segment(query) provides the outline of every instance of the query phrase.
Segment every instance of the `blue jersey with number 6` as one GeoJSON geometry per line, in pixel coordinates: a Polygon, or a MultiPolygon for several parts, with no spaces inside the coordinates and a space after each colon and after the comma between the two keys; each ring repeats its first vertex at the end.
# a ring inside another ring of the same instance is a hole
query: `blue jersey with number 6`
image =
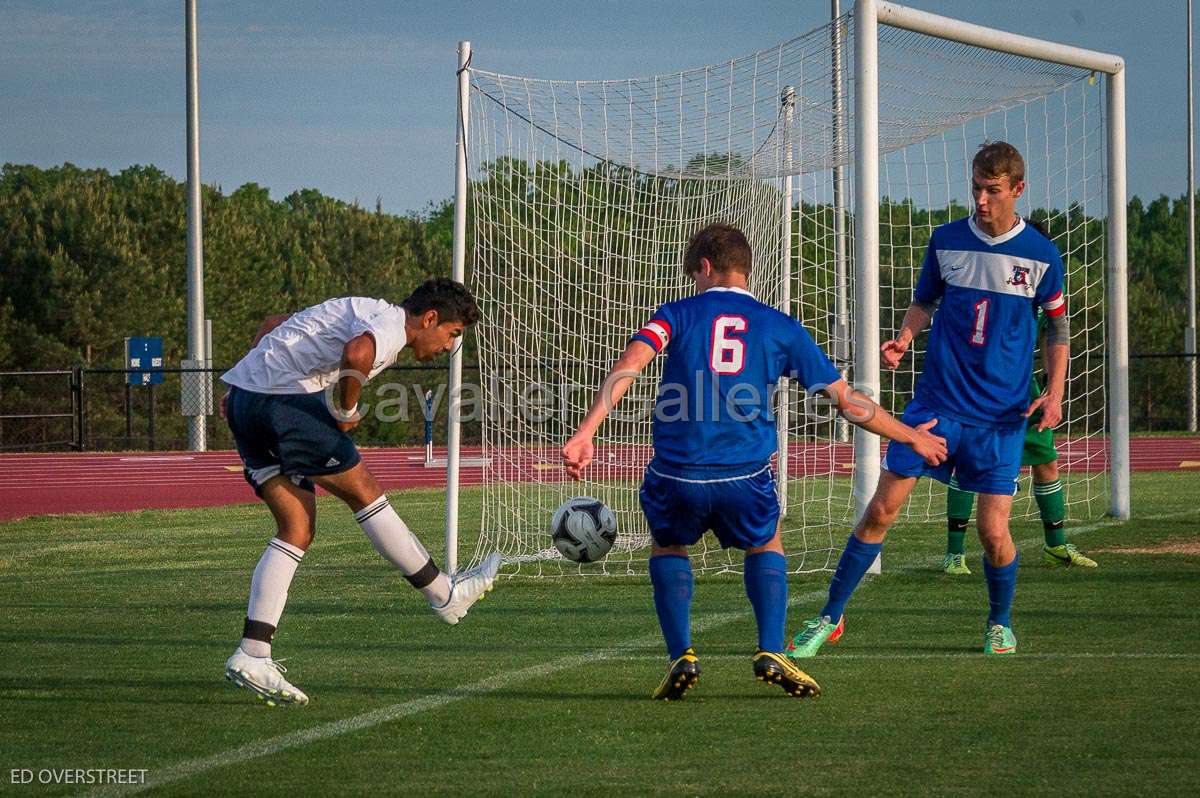
{"type": "Polygon", "coordinates": [[[1049,317],[1065,314],[1063,261],[1055,245],[1022,220],[1008,232],[992,238],[969,217],[934,229],[915,293],[915,301],[926,305],[941,301],[934,315],[923,367],[913,397],[935,413],[966,424],[999,428],[1023,426],[1023,414],[1028,405],[1028,383],[1037,336],[1035,309],[1039,304],[1049,317]]]}
{"type": "Polygon", "coordinates": [[[678,465],[727,466],[765,462],[777,449],[773,408],[774,389],[781,375],[795,378],[811,392],[841,379],[837,370],[798,321],[755,299],[747,290],[733,288],[714,288],[697,295],[662,305],[632,338],[668,353],[656,401],[653,428],[655,457],[678,465]]]}

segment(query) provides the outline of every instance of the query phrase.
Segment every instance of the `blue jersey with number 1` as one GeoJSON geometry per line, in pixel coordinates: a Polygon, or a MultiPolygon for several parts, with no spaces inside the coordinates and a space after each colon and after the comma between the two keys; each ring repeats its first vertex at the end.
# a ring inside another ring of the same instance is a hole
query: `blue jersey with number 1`
{"type": "Polygon", "coordinates": [[[653,433],[655,457],[677,465],[723,466],[762,463],[776,451],[776,433],[772,403],[774,387],[781,376],[792,376],[811,391],[838,381],[840,374],[800,322],[757,300],[744,289],[714,288],[703,293],[661,306],[633,338],[668,353],[656,400],[653,433]]]}
{"type": "Polygon", "coordinates": [[[994,238],[977,227],[972,216],[934,229],[914,297],[922,305],[941,301],[934,315],[923,367],[913,397],[936,413],[966,424],[998,428],[1023,426],[1023,414],[1028,406],[1028,385],[1037,333],[1035,309],[1039,304],[1049,317],[1065,314],[1063,261],[1055,245],[1022,220],[1008,232],[994,238]]]}

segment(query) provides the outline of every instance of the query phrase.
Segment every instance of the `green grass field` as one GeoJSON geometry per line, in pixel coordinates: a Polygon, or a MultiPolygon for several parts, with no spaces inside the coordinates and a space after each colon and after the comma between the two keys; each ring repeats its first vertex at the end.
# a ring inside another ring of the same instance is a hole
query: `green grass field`
{"type": "MultiPolygon", "coordinates": [[[[805,667],[825,688],[821,700],[797,700],[752,679],[754,625],[738,576],[701,577],[692,609],[704,677],[686,702],[662,705],[647,698],[666,666],[646,579],[507,580],[457,627],[445,627],[375,554],[344,510],[322,499],[318,539],[296,578],[274,649],[313,701],[307,708],[268,708],[222,679],[223,663],[239,637],[249,577],[271,527],[261,507],[29,519],[0,526],[0,598],[4,619],[0,668],[0,792],[70,795],[90,788],[10,785],[12,768],[145,768],[154,794],[644,794],[1045,794],[1200,794],[1200,699],[1197,692],[1200,650],[1200,475],[1135,474],[1133,522],[1078,524],[1073,540],[1102,563],[1095,572],[1050,570],[1040,566],[1040,526],[1023,521],[1013,529],[1024,558],[1013,619],[1021,650],[1015,658],[986,659],[979,653],[987,599],[981,573],[954,579],[937,571],[944,538],[940,524],[904,524],[888,538],[884,575],[864,583],[849,608],[847,637],[805,667]]],[[[396,509],[417,529],[438,529],[442,515],[441,494],[427,491],[394,494],[396,509]]],[[[821,605],[829,573],[793,578],[790,627],[821,605]]]]}

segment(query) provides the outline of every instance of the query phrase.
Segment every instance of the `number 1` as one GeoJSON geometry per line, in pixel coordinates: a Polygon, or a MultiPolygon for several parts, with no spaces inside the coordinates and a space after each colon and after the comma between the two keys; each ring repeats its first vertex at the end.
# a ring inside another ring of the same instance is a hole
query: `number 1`
{"type": "Polygon", "coordinates": [[[971,345],[981,346],[985,344],[985,329],[988,313],[989,299],[984,298],[974,305],[975,311],[975,319],[973,327],[973,333],[970,339],[971,345]]]}

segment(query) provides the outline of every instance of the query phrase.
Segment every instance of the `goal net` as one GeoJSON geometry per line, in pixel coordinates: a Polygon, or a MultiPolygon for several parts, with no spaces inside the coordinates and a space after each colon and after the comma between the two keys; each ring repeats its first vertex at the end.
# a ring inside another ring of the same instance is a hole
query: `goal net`
{"type": "MultiPolygon", "coordinates": [[[[543,80],[469,69],[467,156],[471,220],[466,276],[484,312],[477,329],[485,468],[473,559],[498,548],[513,572],[539,575],[644,573],[649,541],[636,490],[651,454],[651,416],[662,358],[651,364],[599,432],[596,461],[581,484],[564,478],[558,451],[585,413],[607,370],[657,305],[691,293],[680,264],[690,234],[713,220],[731,223],[745,231],[755,254],[750,288],[757,298],[798,318],[853,382],[855,326],[877,325],[881,341],[894,336],[909,302],[932,228],[970,213],[970,160],[983,141],[1002,139],[1017,145],[1027,161],[1027,189],[1017,210],[1044,226],[1064,256],[1073,341],[1064,423],[1057,431],[1070,520],[1101,515],[1106,501],[1104,266],[1105,262],[1104,75],[879,26],[880,313],[864,315],[854,303],[854,33],[850,14],[805,35],[744,57],[667,75],[608,81],[543,80]],[[609,503],[619,518],[620,538],[605,562],[582,566],[563,560],[550,544],[547,522],[561,500],[589,494],[609,503]]],[[[834,565],[856,511],[850,478],[856,460],[845,423],[829,416],[826,407],[790,384],[780,395],[780,454],[776,467],[785,508],[784,541],[792,571],[824,569],[834,565]]],[[[880,403],[898,414],[909,397],[923,358],[919,345],[898,372],[882,376],[880,403]]],[[[907,510],[909,520],[938,520],[944,515],[944,487],[923,483],[907,510]]],[[[693,551],[696,570],[738,570],[742,556],[721,550],[710,537],[693,551]]],[[[1036,516],[1026,475],[1014,515],[1036,516]]]]}

